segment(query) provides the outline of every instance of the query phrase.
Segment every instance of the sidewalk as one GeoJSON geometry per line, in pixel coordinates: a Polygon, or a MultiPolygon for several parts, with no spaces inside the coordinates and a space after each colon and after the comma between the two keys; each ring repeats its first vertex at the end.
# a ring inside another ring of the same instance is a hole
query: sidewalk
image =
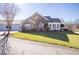
{"type": "Polygon", "coordinates": [[[78,34],[79,34],[79,32],[74,32],[78,34]]]}

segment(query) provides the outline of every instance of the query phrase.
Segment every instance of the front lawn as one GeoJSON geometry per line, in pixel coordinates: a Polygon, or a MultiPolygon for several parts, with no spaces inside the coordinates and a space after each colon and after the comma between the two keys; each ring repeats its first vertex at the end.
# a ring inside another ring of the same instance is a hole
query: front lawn
{"type": "Polygon", "coordinates": [[[18,38],[20,38],[26,40],[30,40],[34,41],[43,42],[51,44],[55,44],[63,46],[66,46],[70,47],[79,48],[79,35],[77,34],[66,32],[29,32],[25,33],[18,32],[14,33],[13,32],[12,36],[18,38]]]}

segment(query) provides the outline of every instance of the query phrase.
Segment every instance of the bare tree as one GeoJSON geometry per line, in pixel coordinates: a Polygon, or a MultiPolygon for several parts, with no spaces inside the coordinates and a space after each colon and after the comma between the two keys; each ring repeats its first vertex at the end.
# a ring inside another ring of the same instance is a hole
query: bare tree
{"type": "Polygon", "coordinates": [[[12,24],[13,21],[19,9],[18,8],[15,4],[11,3],[1,3],[0,6],[0,14],[5,21],[7,26],[6,28],[8,29],[7,32],[7,33],[4,38],[0,40],[0,54],[4,55],[7,54],[8,46],[7,41],[8,43],[8,37],[9,37],[12,24]],[[1,44],[2,44],[2,45],[1,46],[1,44]]]}
{"type": "Polygon", "coordinates": [[[7,27],[6,27],[8,30],[8,34],[10,34],[11,27],[13,20],[15,17],[19,9],[15,4],[11,3],[1,3],[0,6],[0,14],[3,18],[5,21],[7,25],[7,27]]]}
{"type": "Polygon", "coordinates": [[[74,21],[74,25],[75,24],[77,29],[79,29],[79,19],[77,19],[74,21]]]}
{"type": "Polygon", "coordinates": [[[73,24],[74,26],[73,21],[67,21],[65,24],[65,25],[69,31],[73,31],[73,24]]]}

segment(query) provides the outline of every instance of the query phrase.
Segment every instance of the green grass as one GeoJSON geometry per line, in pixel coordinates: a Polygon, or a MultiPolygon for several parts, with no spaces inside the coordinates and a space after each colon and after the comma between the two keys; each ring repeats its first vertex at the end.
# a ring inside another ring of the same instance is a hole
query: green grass
{"type": "Polygon", "coordinates": [[[30,32],[26,33],[16,32],[18,33],[13,33],[12,36],[18,38],[20,38],[26,40],[30,40],[34,41],[43,42],[51,44],[57,44],[58,45],[70,47],[79,48],[79,35],[77,34],[66,32],[30,32]]]}

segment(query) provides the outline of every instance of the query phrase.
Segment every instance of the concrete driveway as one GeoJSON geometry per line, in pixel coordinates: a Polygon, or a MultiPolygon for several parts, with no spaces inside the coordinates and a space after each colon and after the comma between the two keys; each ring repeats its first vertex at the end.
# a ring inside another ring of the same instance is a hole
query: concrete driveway
{"type": "Polygon", "coordinates": [[[36,42],[32,41],[24,40],[13,38],[9,38],[10,50],[10,54],[11,54],[15,55],[13,54],[17,55],[78,55],[79,53],[79,49],[70,48],[66,47],[59,46],[57,45],[53,45],[45,43],[36,42]]]}

